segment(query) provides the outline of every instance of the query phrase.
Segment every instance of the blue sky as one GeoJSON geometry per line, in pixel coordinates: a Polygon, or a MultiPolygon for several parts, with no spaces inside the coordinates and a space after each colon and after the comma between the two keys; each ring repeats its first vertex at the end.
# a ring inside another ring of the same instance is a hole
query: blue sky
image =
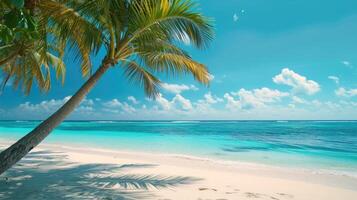
{"type": "MultiPolygon", "coordinates": [[[[163,84],[160,96],[155,100],[146,99],[142,89],[129,83],[123,76],[120,67],[110,70],[75,112],[71,115],[69,119],[357,119],[357,0],[324,1],[320,0],[309,1],[305,0],[226,0],[222,1],[208,0],[200,0],[200,11],[215,19],[216,37],[209,49],[200,51],[187,48],[194,58],[208,66],[213,78],[210,87],[204,87],[193,81],[191,76],[172,78],[161,77],[163,84]]],[[[43,119],[66,101],[80,86],[85,80],[81,78],[79,66],[68,56],[66,84],[54,83],[50,93],[41,94],[35,88],[30,95],[26,96],[8,86],[0,97],[0,119],[43,119]]],[[[100,62],[101,54],[94,59],[94,67],[100,62]]]]}

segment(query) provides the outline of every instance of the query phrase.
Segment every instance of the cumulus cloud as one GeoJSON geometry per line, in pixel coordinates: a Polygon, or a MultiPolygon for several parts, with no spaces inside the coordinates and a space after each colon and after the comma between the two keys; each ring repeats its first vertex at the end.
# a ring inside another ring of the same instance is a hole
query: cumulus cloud
{"type": "Polygon", "coordinates": [[[177,105],[184,110],[191,110],[193,108],[190,100],[185,98],[182,96],[178,94],[173,98],[172,103],[177,105]]]}
{"type": "Polygon", "coordinates": [[[342,87],[338,88],[335,92],[335,93],[337,96],[346,97],[350,97],[357,96],[357,89],[346,89],[342,87]]]}
{"type": "Polygon", "coordinates": [[[214,110],[215,109],[211,106],[218,103],[223,102],[223,99],[218,97],[214,95],[210,92],[209,92],[205,94],[204,93],[203,99],[200,99],[196,102],[194,104],[196,107],[197,112],[203,113],[208,112],[210,112],[214,110]]]}
{"type": "Polygon", "coordinates": [[[214,96],[210,93],[212,92],[209,92],[204,95],[204,100],[198,100],[201,102],[205,102],[209,104],[215,104],[219,102],[222,102],[223,100],[223,99],[216,97],[218,96],[214,96]]]}
{"type": "Polygon", "coordinates": [[[163,83],[162,82],[161,87],[168,92],[176,94],[179,94],[183,92],[183,91],[194,90],[192,91],[196,91],[199,89],[193,85],[187,85],[183,84],[179,85],[180,84],[173,84],[163,83]]]}
{"type": "Polygon", "coordinates": [[[192,109],[193,108],[192,104],[190,100],[183,97],[182,95],[178,94],[174,97],[171,101],[167,99],[160,93],[156,98],[155,101],[163,110],[169,111],[187,111],[192,109]]]}
{"type": "Polygon", "coordinates": [[[226,107],[229,109],[233,110],[240,109],[241,109],[241,104],[240,100],[233,99],[235,98],[228,93],[227,93],[223,95],[225,96],[224,97],[227,101],[226,107]]]}
{"type": "Polygon", "coordinates": [[[289,86],[293,88],[293,92],[298,93],[305,93],[309,95],[311,95],[317,93],[320,89],[320,85],[316,82],[312,80],[309,80],[305,77],[296,73],[288,68],[284,68],[281,72],[281,73],[273,77],[273,81],[278,84],[288,85],[289,86]]]}
{"type": "Polygon", "coordinates": [[[166,110],[170,110],[172,107],[171,103],[170,102],[170,101],[163,97],[164,96],[160,93],[159,93],[155,100],[155,102],[156,102],[160,105],[162,109],[166,110]]]}
{"type": "Polygon", "coordinates": [[[243,88],[241,89],[237,92],[231,92],[230,94],[226,93],[224,97],[227,101],[227,107],[231,108],[246,109],[261,107],[266,105],[266,103],[271,103],[275,102],[280,101],[282,97],[290,96],[289,95],[289,93],[278,91],[280,90],[274,90],[264,87],[265,88],[251,90],[247,90],[243,88]],[[234,96],[239,98],[236,100],[234,96]]]}
{"type": "Polygon", "coordinates": [[[113,99],[110,101],[104,102],[103,105],[104,107],[111,108],[117,108],[121,106],[123,104],[117,99],[113,99]]]}
{"type": "Polygon", "coordinates": [[[337,84],[339,84],[340,79],[336,76],[328,76],[328,80],[329,79],[333,81],[337,84]]]}
{"type": "Polygon", "coordinates": [[[33,104],[29,102],[25,102],[25,103],[19,105],[19,109],[24,110],[22,111],[40,112],[45,112],[54,111],[58,109],[72,97],[70,96],[68,96],[62,99],[53,99],[45,101],[43,101],[37,104],[33,104]]]}
{"type": "Polygon", "coordinates": [[[104,111],[115,113],[124,112],[129,113],[133,113],[137,110],[132,106],[130,105],[126,102],[121,102],[117,99],[112,99],[112,100],[105,102],[102,104],[104,107],[104,111]]]}
{"type": "Polygon", "coordinates": [[[132,113],[136,112],[136,109],[132,106],[125,102],[124,101],[123,106],[122,108],[124,112],[128,113],[132,113]]]}
{"type": "MultiPolygon", "coordinates": [[[[332,101],[306,100],[288,93],[264,87],[263,88],[248,90],[243,88],[237,91],[224,94],[223,98],[218,97],[210,92],[206,93],[199,99],[195,101],[191,100],[180,94],[177,94],[173,97],[169,99],[160,93],[157,98],[147,102],[146,104],[135,104],[127,98],[122,101],[118,99],[104,100],[99,101],[87,99],[81,104],[69,118],[72,119],[187,119],[270,119],[275,118],[298,119],[335,119],[339,117],[355,119],[357,116],[357,102],[341,99],[338,101],[332,101]],[[291,101],[282,101],[290,99],[287,97],[291,97],[291,101]]],[[[54,99],[41,102],[37,104],[27,102],[18,106],[15,110],[0,110],[0,113],[7,113],[0,116],[0,118],[13,118],[18,119],[25,115],[26,117],[34,119],[43,119],[47,117],[67,101],[71,97],[67,97],[62,99],[54,99]]],[[[355,93],[351,90],[341,89],[341,95],[350,96],[355,93]]]]}
{"type": "MultiPolygon", "coordinates": [[[[93,99],[85,99],[70,117],[72,119],[254,119],[289,118],[300,119],[299,116],[317,116],[330,117],[334,117],[336,113],[351,113],[356,117],[357,102],[347,101],[353,99],[342,98],[335,101],[330,101],[308,100],[312,97],[301,98],[297,93],[303,93],[311,95],[321,90],[319,84],[302,76],[285,67],[277,76],[273,77],[273,81],[278,84],[288,85],[292,88],[290,92],[284,92],[279,90],[266,87],[248,90],[243,88],[237,88],[236,92],[227,92],[222,96],[218,96],[210,92],[205,93],[199,99],[190,99],[181,94],[185,91],[194,91],[199,89],[193,85],[163,83],[162,88],[169,93],[175,94],[160,93],[156,98],[141,102],[132,95],[120,100],[116,98],[103,100],[98,98],[93,99]]],[[[44,101],[37,103],[26,102],[18,106],[15,111],[31,118],[36,114],[40,113],[37,118],[44,118],[56,110],[71,98],[69,96],[62,99],[53,99],[44,101]]],[[[335,91],[336,95],[344,97],[352,97],[357,96],[357,89],[347,89],[340,87],[335,91]]],[[[338,84],[340,79],[336,76],[328,76],[328,78],[338,84]]],[[[8,109],[4,110],[0,109],[0,113],[12,113],[8,109]]],[[[213,74],[210,79],[214,79],[213,74]]]]}
{"type": "Polygon", "coordinates": [[[130,97],[129,95],[128,100],[134,104],[139,104],[140,103],[135,97],[131,96],[130,97]]]}
{"type": "Polygon", "coordinates": [[[95,109],[91,106],[78,106],[80,107],[76,108],[76,111],[81,112],[85,112],[86,113],[95,111],[93,110],[95,109]]]}
{"type": "MultiPolygon", "coordinates": [[[[16,113],[20,113],[25,116],[31,118],[37,118],[35,119],[45,118],[56,111],[63,105],[72,97],[68,96],[62,99],[56,99],[46,100],[39,103],[35,103],[27,102],[18,105],[14,112],[16,113]]],[[[94,106],[94,100],[85,98],[81,103],[75,110],[73,114],[85,114],[92,113],[95,111],[94,106]]]]}

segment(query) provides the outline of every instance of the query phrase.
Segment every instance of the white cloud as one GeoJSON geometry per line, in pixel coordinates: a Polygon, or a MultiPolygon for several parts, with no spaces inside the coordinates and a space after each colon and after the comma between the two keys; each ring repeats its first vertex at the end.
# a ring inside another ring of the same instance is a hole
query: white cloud
{"type": "Polygon", "coordinates": [[[341,106],[341,105],[337,103],[329,101],[328,101],[326,102],[325,103],[325,104],[329,109],[333,110],[337,110],[342,107],[341,106]]]}
{"type": "Polygon", "coordinates": [[[102,104],[104,107],[104,111],[115,113],[123,112],[130,113],[136,112],[136,109],[132,106],[130,105],[126,102],[121,102],[117,99],[113,99],[110,101],[105,102],[102,104]]]}
{"type": "Polygon", "coordinates": [[[350,68],[353,68],[353,64],[352,66],[351,62],[347,61],[341,61],[342,64],[350,68]]]}
{"type": "Polygon", "coordinates": [[[311,104],[316,107],[318,107],[322,105],[323,103],[318,100],[315,100],[311,101],[311,104]]]}
{"type": "Polygon", "coordinates": [[[302,104],[306,103],[306,100],[303,99],[299,97],[295,96],[293,96],[292,99],[293,103],[302,104]]]}
{"type": "Polygon", "coordinates": [[[166,110],[170,110],[172,107],[171,103],[166,98],[165,99],[161,93],[159,93],[155,100],[161,107],[162,109],[166,110]]]}
{"type": "MultiPolygon", "coordinates": [[[[223,96],[218,96],[210,92],[206,93],[197,100],[188,99],[182,93],[185,91],[198,90],[194,85],[174,84],[163,83],[162,87],[167,91],[173,93],[169,99],[166,93],[160,94],[154,99],[140,102],[133,96],[129,96],[125,99],[112,99],[106,100],[96,99],[85,99],[70,117],[72,119],[186,119],[275,119],[279,118],[292,119],[330,119],[345,118],[357,119],[357,102],[347,101],[352,99],[343,98],[333,101],[327,101],[311,100],[307,97],[303,99],[295,93],[302,92],[309,94],[313,94],[320,90],[319,84],[302,76],[285,67],[282,72],[273,78],[274,83],[288,85],[292,87],[292,93],[285,92],[275,89],[265,87],[249,90],[242,88],[235,92],[227,92],[223,96]]],[[[35,119],[41,119],[45,118],[56,110],[71,98],[69,96],[62,99],[53,99],[41,102],[37,104],[27,102],[20,105],[13,111],[18,113],[17,116],[24,116],[35,119]]],[[[335,92],[337,96],[350,97],[357,96],[357,89],[347,89],[340,87],[335,92]]],[[[8,109],[4,110],[0,109],[0,113],[6,113],[7,118],[12,111],[8,109]]],[[[335,76],[328,76],[329,79],[339,83],[339,78],[335,76]]]]}
{"type": "Polygon", "coordinates": [[[122,108],[124,112],[128,113],[132,113],[136,112],[136,109],[132,106],[125,102],[124,101],[122,108]]]}
{"type": "Polygon", "coordinates": [[[239,16],[235,13],[233,16],[233,21],[236,22],[239,20],[239,16]]]}
{"type": "Polygon", "coordinates": [[[187,85],[183,84],[179,85],[180,84],[174,84],[162,83],[161,86],[163,89],[171,93],[178,94],[182,93],[180,92],[191,90],[196,91],[199,89],[193,85],[187,85]]]}
{"type": "Polygon", "coordinates": [[[328,76],[328,80],[329,79],[333,81],[337,84],[339,84],[340,79],[336,76],[328,76]]]}
{"type": "Polygon", "coordinates": [[[302,76],[287,68],[285,68],[281,71],[282,72],[274,77],[273,76],[273,81],[278,84],[281,84],[290,86],[293,88],[293,92],[299,93],[302,92],[307,94],[310,95],[317,93],[320,89],[320,87],[318,83],[312,80],[308,80],[306,77],[302,76]]]}
{"type": "Polygon", "coordinates": [[[241,9],[243,10],[240,10],[240,12],[236,13],[233,14],[233,21],[236,22],[240,20],[240,16],[244,15],[245,11],[246,10],[241,9]]]}
{"type": "Polygon", "coordinates": [[[214,80],[215,76],[213,74],[209,74],[209,79],[210,81],[214,80]]]}
{"type": "Polygon", "coordinates": [[[140,103],[135,97],[131,96],[130,97],[129,95],[128,100],[134,104],[139,104],[140,103]]]}
{"type": "MultiPolygon", "coordinates": [[[[72,119],[184,119],[182,120],[194,119],[278,119],[357,119],[357,102],[344,99],[336,101],[320,101],[316,99],[311,101],[300,98],[281,91],[267,88],[248,90],[242,88],[236,92],[232,92],[224,94],[224,99],[218,97],[210,92],[203,95],[201,99],[193,101],[180,94],[176,94],[172,99],[167,99],[161,94],[155,99],[139,106],[136,108],[132,102],[125,102],[118,99],[114,99],[106,101],[102,100],[100,102],[90,99],[86,99],[75,111],[69,118],[72,119]],[[287,96],[291,96],[291,101],[283,101],[287,96]]],[[[0,113],[5,113],[7,118],[11,118],[20,119],[24,117],[35,119],[44,119],[54,112],[60,106],[70,98],[68,97],[61,99],[54,99],[45,101],[35,104],[28,102],[20,105],[14,110],[0,110],[0,113]]],[[[343,95],[351,95],[350,90],[344,89],[343,95]]],[[[5,114],[2,114],[0,118],[4,118],[5,114]]]]}
{"type": "Polygon", "coordinates": [[[113,99],[110,101],[104,102],[103,105],[104,107],[111,108],[120,108],[123,104],[117,99],[113,99]]]}
{"type": "Polygon", "coordinates": [[[350,65],[350,62],[348,61],[342,61],[342,64],[346,65],[350,65]]]}
{"type": "Polygon", "coordinates": [[[53,99],[45,101],[43,101],[37,104],[33,104],[29,102],[25,102],[25,103],[19,105],[19,109],[24,110],[22,111],[39,112],[46,112],[55,111],[58,109],[72,97],[70,96],[68,96],[62,99],[53,99]]]}
{"type": "MultiPolygon", "coordinates": [[[[204,102],[208,103],[209,104],[215,104],[219,102],[221,102],[224,100],[222,99],[212,95],[211,92],[209,92],[205,94],[204,97],[204,102]]],[[[202,103],[202,100],[198,100],[201,101],[202,103]]]]}
{"type": "Polygon", "coordinates": [[[214,104],[218,104],[217,103],[223,102],[223,99],[218,97],[214,95],[213,96],[211,92],[209,92],[205,94],[203,99],[200,99],[196,102],[193,104],[196,106],[196,110],[201,113],[205,113],[213,111],[215,109],[211,106],[214,104]]]}
{"type": "Polygon", "coordinates": [[[338,102],[341,103],[339,104],[346,106],[350,106],[357,107],[357,102],[351,101],[344,101],[342,100],[338,102]]]}
{"type": "Polygon", "coordinates": [[[94,111],[94,108],[91,106],[78,106],[80,107],[76,108],[76,111],[81,112],[90,112],[94,111]]]}
{"type": "Polygon", "coordinates": [[[342,87],[341,87],[339,88],[335,91],[335,94],[338,96],[346,97],[350,97],[357,96],[357,89],[346,89],[342,87]]]}
{"type": "Polygon", "coordinates": [[[243,88],[238,91],[239,92],[231,92],[231,95],[227,93],[224,96],[227,101],[227,107],[239,109],[248,109],[260,107],[265,106],[266,103],[271,103],[280,101],[282,97],[283,97],[289,96],[289,93],[278,91],[280,90],[274,90],[264,87],[265,88],[251,90],[247,90],[243,88]],[[235,100],[233,96],[239,97],[238,98],[238,100],[235,100]]]}
{"type": "Polygon", "coordinates": [[[86,98],[82,101],[81,105],[89,106],[93,106],[94,105],[94,101],[91,99],[86,99],[86,98]]]}
{"type": "Polygon", "coordinates": [[[241,102],[239,100],[235,100],[234,97],[232,97],[229,93],[225,93],[227,94],[224,94],[224,97],[227,101],[226,107],[229,109],[233,110],[240,109],[241,107],[241,102]]]}
{"type": "MultiPolygon", "coordinates": [[[[39,119],[48,117],[48,116],[56,111],[63,105],[72,97],[68,96],[62,99],[56,99],[46,100],[39,103],[33,103],[27,102],[23,103],[18,106],[17,107],[14,112],[19,112],[22,117],[24,116],[35,119],[39,119]]],[[[71,115],[86,114],[92,113],[95,111],[94,106],[94,101],[91,99],[87,99],[85,98],[81,103],[74,111],[71,115]]]]}
{"type": "Polygon", "coordinates": [[[346,96],[346,89],[341,87],[339,88],[336,90],[335,89],[335,94],[338,96],[346,96]]]}
{"type": "Polygon", "coordinates": [[[177,105],[184,110],[191,110],[193,108],[190,100],[185,98],[179,94],[178,94],[173,98],[172,103],[177,105]]]}
{"type": "Polygon", "coordinates": [[[168,111],[184,111],[191,110],[193,107],[191,101],[183,97],[182,95],[178,94],[170,101],[163,97],[164,96],[160,93],[156,98],[155,100],[156,102],[163,110],[168,111]]]}
{"type": "Polygon", "coordinates": [[[253,91],[255,96],[259,99],[264,102],[270,102],[279,101],[281,97],[284,97],[289,96],[289,93],[278,91],[280,90],[274,90],[264,87],[265,88],[258,89],[254,89],[253,91]]]}

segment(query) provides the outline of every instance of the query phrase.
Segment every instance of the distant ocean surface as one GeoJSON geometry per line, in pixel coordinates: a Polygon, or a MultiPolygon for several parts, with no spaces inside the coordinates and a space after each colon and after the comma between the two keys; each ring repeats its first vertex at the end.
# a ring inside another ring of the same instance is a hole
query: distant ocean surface
{"type": "MultiPolygon", "coordinates": [[[[357,121],[71,121],[67,121],[55,130],[45,141],[49,143],[67,144],[73,146],[131,151],[138,151],[154,153],[176,154],[228,161],[239,161],[286,167],[300,168],[334,172],[357,176],[357,121]]],[[[35,127],[40,121],[0,121],[0,142],[18,139],[23,136],[35,127]]]]}

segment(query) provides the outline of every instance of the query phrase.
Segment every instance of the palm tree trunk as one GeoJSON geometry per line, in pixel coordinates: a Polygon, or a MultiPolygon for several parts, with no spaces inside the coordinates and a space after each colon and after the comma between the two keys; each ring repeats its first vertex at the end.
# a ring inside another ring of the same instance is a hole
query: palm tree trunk
{"type": "Polygon", "coordinates": [[[93,87],[100,78],[107,70],[110,66],[110,63],[103,62],[101,66],[85,83],[65,104],[47,119],[40,124],[34,129],[29,133],[14,144],[5,150],[0,153],[0,175],[16,163],[26,155],[30,151],[48,136],[52,130],[58,126],[81,102],[93,87]]]}

